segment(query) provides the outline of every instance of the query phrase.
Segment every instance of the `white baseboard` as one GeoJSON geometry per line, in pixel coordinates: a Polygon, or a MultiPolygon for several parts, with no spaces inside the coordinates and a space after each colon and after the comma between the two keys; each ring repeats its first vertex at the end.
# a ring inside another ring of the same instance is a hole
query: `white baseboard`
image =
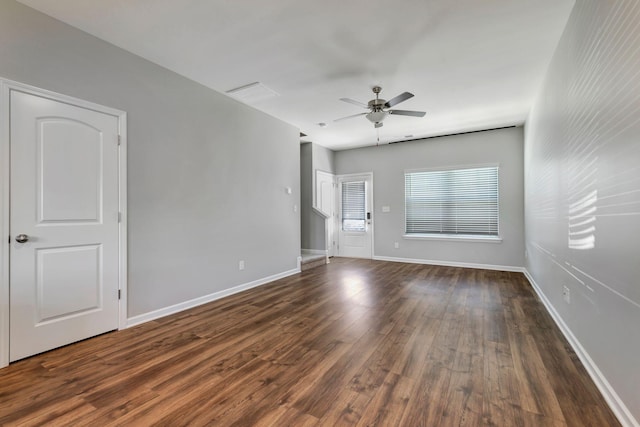
{"type": "Polygon", "coordinates": [[[374,256],[373,259],[376,260],[396,262],[419,264],[445,266],[480,269],[516,272],[524,272],[524,268],[522,267],[473,263],[469,263],[450,261],[417,259],[393,257],[379,256],[374,256]]]}
{"type": "Polygon", "coordinates": [[[640,427],[640,425],[617,394],[595,363],[547,298],[526,268],[523,272],[547,310],[579,358],[595,384],[622,425],[626,427],[640,427]]]}
{"type": "Polygon", "coordinates": [[[301,252],[302,254],[313,255],[327,255],[327,251],[326,250],[314,249],[302,249],[301,252]]]}
{"type": "Polygon", "coordinates": [[[217,292],[163,308],[139,315],[128,318],[126,328],[134,326],[163,317],[173,314],[217,300],[240,292],[266,284],[276,280],[300,273],[300,266],[298,268],[273,275],[217,292]]]}

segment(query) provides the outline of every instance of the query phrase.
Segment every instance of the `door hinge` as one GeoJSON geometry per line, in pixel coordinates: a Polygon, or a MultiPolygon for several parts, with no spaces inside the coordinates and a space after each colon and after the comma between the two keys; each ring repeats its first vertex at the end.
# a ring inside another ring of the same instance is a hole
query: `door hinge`
{"type": "Polygon", "coordinates": [[[117,219],[118,217],[118,223],[121,223],[122,221],[122,212],[119,211],[118,214],[117,219]]]}
{"type": "Polygon", "coordinates": [[[121,135],[118,135],[117,138],[117,145],[120,146],[121,144],[121,135]]]}
{"type": "Polygon", "coordinates": [[[121,298],[121,291],[122,290],[118,289],[118,300],[122,299],[121,298]]]}

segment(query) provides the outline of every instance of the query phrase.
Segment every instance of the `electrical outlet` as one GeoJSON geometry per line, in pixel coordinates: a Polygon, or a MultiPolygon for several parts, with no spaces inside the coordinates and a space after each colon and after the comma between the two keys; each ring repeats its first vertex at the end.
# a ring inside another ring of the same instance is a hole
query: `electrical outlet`
{"type": "Polygon", "coordinates": [[[395,249],[398,249],[399,247],[399,242],[395,242],[394,245],[395,249]]]}
{"type": "Polygon", "coordinates": [[[238,264],[238,267],[240,271],[244,270],[245,268],[245,262],[244,260],[240,260],[238,264]]]}
{"type": "Polygon", "coordinates": [[[563,297],[564,301],[568,304],[570,304],[570,290],[566,285],[564,286],[563,287],[563,297]]]}

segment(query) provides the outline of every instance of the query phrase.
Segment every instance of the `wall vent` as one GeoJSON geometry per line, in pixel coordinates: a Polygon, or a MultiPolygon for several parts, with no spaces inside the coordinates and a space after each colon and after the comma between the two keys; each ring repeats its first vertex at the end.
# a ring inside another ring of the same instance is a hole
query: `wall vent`
{"type": "Polygon", "coordinates": [[[253,104],[272,98],[279,96],[277,92],[261,83],[262,82],[255,82],[232,89],[226,91],[226,94],[242,102],[249,104],[253,104]]]}

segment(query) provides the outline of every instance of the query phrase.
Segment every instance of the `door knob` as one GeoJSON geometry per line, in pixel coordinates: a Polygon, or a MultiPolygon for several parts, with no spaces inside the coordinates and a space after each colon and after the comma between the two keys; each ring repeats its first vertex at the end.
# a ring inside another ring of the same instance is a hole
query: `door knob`
{"type": "Polygon", "coordinates": [[[25,234],[20,234],[15,237],[16,242],[21,243],[25,243],[29,240],[29,236],[25,234]]]}

